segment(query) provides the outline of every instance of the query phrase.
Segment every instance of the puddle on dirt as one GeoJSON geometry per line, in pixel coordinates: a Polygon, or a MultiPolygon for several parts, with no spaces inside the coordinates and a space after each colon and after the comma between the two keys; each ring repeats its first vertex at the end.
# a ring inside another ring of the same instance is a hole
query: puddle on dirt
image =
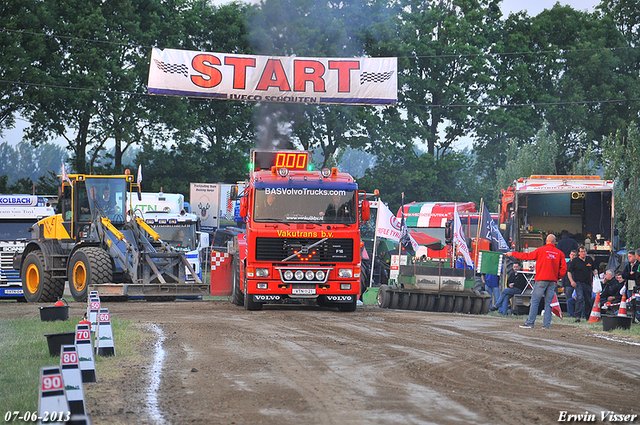
{"type": "Polygon", "coordinates": [[[149,385],[146,396],[147,412],[149,416],[156,424],[163,425],[166,423],[163,415],[158,406],[158,392],[161,380],[162,369],[165,356],[165,352],[162,345],[165,339],[164,333],[159,327],[152,323],[151,328],[156,334],[158,338],[154,346],[154,360],[149,375],[149,385]]]}

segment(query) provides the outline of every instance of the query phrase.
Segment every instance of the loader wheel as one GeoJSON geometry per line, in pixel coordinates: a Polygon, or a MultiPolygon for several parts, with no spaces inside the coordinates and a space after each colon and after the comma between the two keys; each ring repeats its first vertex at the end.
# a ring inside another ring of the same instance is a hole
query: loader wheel
{"type": "Polygon", "coordinates": [[[390,303],[390,295],[387,291],[388,286],[386,285],[381,285],[379,288],[377,295],[377,303],[380,308],[388,308],[390,303]]]}
{"type": "Polygon", "coordinates": [[[240,289],[240,280],[239,276],[240,274],[239,267],[240,267],[239,262],[232,265],[232,292],[229,297],[229,301],[233,304],[241,307],[244,303],[244,298],[243,294],[240,289]]]}
{"type": "Polygon", "coordinates": [[[41,251],[31,251],[25,258],[22,268],[22,284],[24,296],[27,301],[32,303],[45,302],[53,302],[63,295],[64,289],[64,280],[60,279],[53,279],[50,272],[44,270],[44,257],[41,251]]]}
{"type": "Polygon", "coordinates": [[[75,301],[84,302],[87,298],[87,290],[89,285],[97,285],[112,282],[113,278],[113,270],[111,258],[105,250],[97,247],[79,248],[72,256],[68,266],[68,276],[70,292],[75,301]]]}

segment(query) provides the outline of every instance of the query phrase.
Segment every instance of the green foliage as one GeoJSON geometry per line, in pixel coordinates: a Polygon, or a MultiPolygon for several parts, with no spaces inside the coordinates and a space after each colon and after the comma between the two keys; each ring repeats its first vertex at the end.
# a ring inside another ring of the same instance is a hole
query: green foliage
{"type": "Polygon", "coordinates": [[[522,146],[518,146],[518,141],[514,139],[510,142],[506,157],[507,157],[504,169],[496,169],[496,186],[495,199],[499,199],[500,190],[509,187],[513,182],[521,177],[526,177],[536,174],[557,174],[555,166],[555,162],[558,154],[558,143],[556,135],[550,132],[548,126],[546,126],[538,132],[534,144],[526,144],[522,146]]]}
{"type": "Polygon", "coordinates": [[[624,131],[620,131],[613,135],[604,139],[603,148],[603,158],[605,174],[605,178],[614,179],[615,183],[616,224],[620,232],[621,245],[630,248],[640,248],[640,126],[635,122],[624,131]]]}

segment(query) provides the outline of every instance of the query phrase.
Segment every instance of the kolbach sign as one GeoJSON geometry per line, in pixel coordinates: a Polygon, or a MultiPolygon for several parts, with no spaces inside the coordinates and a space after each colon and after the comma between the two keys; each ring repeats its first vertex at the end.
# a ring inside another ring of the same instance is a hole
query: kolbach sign
{"type": "Polygon", "coordinates": [[[395,104],[397,100],[397,58],[319,58],[281,57],[198,52],[170,49],[160,50],[154,48],[152,52],[148,85],[149,94],[201,97],[230,100],[322,104],[395,104]]]}

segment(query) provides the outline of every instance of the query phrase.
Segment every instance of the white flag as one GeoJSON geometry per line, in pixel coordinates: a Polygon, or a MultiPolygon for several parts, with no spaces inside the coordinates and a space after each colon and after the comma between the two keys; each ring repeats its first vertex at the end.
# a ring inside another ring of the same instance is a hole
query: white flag
{"type": "Polygon", "coordinates": [[[72,183],[68,176],[67,172],[66,171],[64,163],[62,165],[62,178],[63,182],[68,182],[71,186],[72,184],[72,183]]]}
{"type": "Polygon", "coordinates": [[[140,164],[138,169],[137,176],[137,183],[140,184],[142,180],[142,171],[141,164],[140,164]]]}
{"type": "Polygon", "coordinates": [[[396,218],[385,204],[379,201],[376,236],[399,241],[401,234],[401,222],[396,218]]]}
{"type": "Polygon", "coordinates": [[[453,239],[454,243],[458,245],[458,250],[463,254],[466,264],[473,267],[473,262],[470,256],[467,244],[466,243],[460,219],[457,210],[457,206],[454,209],[454,230],[453,239]]]}

